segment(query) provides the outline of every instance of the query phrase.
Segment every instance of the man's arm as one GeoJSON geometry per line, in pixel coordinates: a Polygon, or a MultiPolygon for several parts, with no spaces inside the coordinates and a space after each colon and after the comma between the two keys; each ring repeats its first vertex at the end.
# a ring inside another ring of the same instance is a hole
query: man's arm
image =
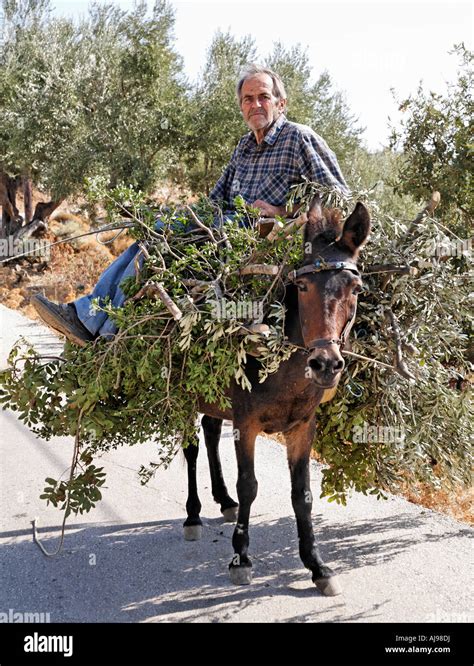
{"type": "Polygon", "coordinates": [[[349,189],[343,176],[336,157],[334,153],[328,146],[324,140],[315,133],[309,131],[301,134],[300,144],[298,154],[298,164],[302,176],[313,182],[317,182],[323,185],[336,188],[343,194],[349,194],[349,189]]]}
{"type": "Polygon", "coordinates": [[[233,197],[231,189],[235,171],[236,158],[239,146],[237,146],[234,151],[228,164],[214,187],[210,193],[209,198],[217,202],[225,202],[225,204],[233,206],[233,197]]]}

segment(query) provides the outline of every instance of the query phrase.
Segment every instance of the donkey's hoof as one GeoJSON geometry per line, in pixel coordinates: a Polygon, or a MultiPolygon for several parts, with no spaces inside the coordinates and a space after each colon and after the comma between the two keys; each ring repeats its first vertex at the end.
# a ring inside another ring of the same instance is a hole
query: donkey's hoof
{"type": "Polygon", "coordinates": [[[342,589],[338,581],[337,576],[332,576],[325,578],[320,578],[313,581],[316,587],[323,595],[328,596],[336,596],[342,594],[342,589]]]}
{"type": "Polygon", "coordinates": [[[239,566],[234,566],[229,568],[230,577],[231,581],[234,585],[249,585],[252,581],[252,571],[251,567],[239,566]]]}
{"type": "Polygon", "coordinates": [[[184,536],[185,540],[190,541],[194,541],[202,539],[202,525],[192,525],[190,526],[184,526],[183,528],[184,536]]]}
{"type": "Polygon", "coordinates": [[[223,510],[222,509],[222,513],[224,520],[224,522],[230,522],[228,523],[236,522],[238,515],[238,506],[234,506],[236,507],[230,507],[223,510]]]}

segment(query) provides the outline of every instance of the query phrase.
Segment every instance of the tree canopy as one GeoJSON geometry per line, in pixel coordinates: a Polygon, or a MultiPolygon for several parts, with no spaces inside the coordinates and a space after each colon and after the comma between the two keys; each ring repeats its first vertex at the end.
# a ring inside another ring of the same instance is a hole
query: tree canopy
{"type": "Polygon", "coordinates": [[[183,75],[181,59],[174,47],[173,36],[174,14],[166,0],[159,0],[149,15],[145,2],[139,2],[133,11],[126,12],[112,5],[92,4],[86,17],[78,21],[53,16],[49,0],[2,0],[5,20],[5,36],[0,55],[0,110],[2,114],[0,133],[0,169],[10,176],[25,176],[57,199],[81,192],[87,177],[101,175],[108,177],[111,188],[121,182],[151,192],[160,178],[172,176],[195,191],[209,192],[225,166],[241,136],[248,130],[242,120],[235,93],[236,80],[245,63],[260,59],[281,73],[289,95],[289,118],[311,126],[326,139],[343,164],[348,163],[359,141],[360,132],[341,93],[335,91],[329,75],[325,72],[312,84],[308,58],[300,45],[287,50],[280,42],[266,58],[259,56],[254,40],[249,36],[238,40],[229,33],[217,32],[210,46],[203,72],[196,84],[191,85],[183,75]]]}
{"type": "Polygon", "coordinates": [[[0,82],[0,107],[2,118],[0,133],[0,168],[10,174],[28,176],[37,185],[51,192],[52,198],[60,198],[81,191],[86,177],[101,174],[107,175],[111,184],[123,181],[149,190],[164,173],[171,159],[170,154],[181,135],[179,121],[185,87],[182,81],[180,58],[172,48],[173,14],[168,4],[162,1],[156,3],[151,16],[147,16],[146,3],[140,2],[132,12],[128,13],[110,5],[92,5],[88,16],[77,24],[69,19],[51,17],[48,0],[4,0],[5,38],[1,53],[0,82]]]}
{"type": "Polygon", "coordinates": [[[473,63],[474,54],[462,44],[454,47],[454,53],[461,59],[457,82],[449,85],[445,95],[425,91],[421,83],[416,94],[400,102],[400,110],[407,114],[400,130],[394,130],[392,134],[392,147],[400,146],[403,152],[403,158],[400,163],[397,189],[403,193],[408,193],[421,200],[425,197],[427,191],[438,190],[441,194],[441,212],[451,219],[451,225],[458,224],[466,233],[471,229],[474,216],[474,189],[472,185],[472,162],[474,143],[473,63]]]}

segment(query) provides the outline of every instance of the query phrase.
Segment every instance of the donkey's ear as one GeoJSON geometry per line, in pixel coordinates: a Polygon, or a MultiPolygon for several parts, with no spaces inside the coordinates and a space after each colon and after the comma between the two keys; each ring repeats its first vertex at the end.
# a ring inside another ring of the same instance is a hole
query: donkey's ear
{"type": "Polygon", "coordinates": [[[308,220],[305,227],[304,242],[312,242],[316,235],[321,232],[321,226],[323,219],[323,214],[320,195],[316,194],[312,200],[307,214],[308,220]]]}
{"type": "Polygon", "coordinates": [[[370,217],[367,208],[359,201],[354,210],[344,223],[342,234],[338,243],[339,246],[343,246],[354,252],[360,248],[367,240],[371,227],[370,217]]]}

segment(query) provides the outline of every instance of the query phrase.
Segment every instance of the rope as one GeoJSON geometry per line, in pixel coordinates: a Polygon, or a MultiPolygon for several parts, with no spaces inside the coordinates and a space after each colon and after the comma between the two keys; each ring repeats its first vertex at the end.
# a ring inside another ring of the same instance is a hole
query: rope
{"type": "MultiPolygon", "coordinates": [[[[34,518],[31,522],[33,529],[33,541],[40,549],[43,554],[47,557],[55,557],[61,552],[64,540],[65,532],[65,526],[68,515],[70,499],[70,490],[68,490],[65,512],[61,528],[61,535],[60,542],[56,550],[52,552],[48,552],[39,539],[37,529],[38,517],[34,518]]],[[[80,428],[83,412],[82,407],[78,416],[73,455],[71,466],[71,471],[69,479],[69,484],[71,483],[77,464],[77,460],[79,452],[80,440],[80,428]]]]}
{"type": "MultiPolygon", "coordinates": [[[[106,241],[102,241],[97,238],[97,242],[102,245],[106,245],[116,240],[124,230],[136,226],[131,223],[126,223],[122,225],[107,225],[101,228],[78,235],[59,240],[46,245],[41,250],[47,250],[58,244],[64,243],[90,235],[97,235],[105,231],[120,230],[113,238],[106,241]]],[[[37,249],[33,249],[33,250],[13,255],[2,260],[0,260],[0,264],[2,264],[26,256],[37,253],[37,249]]]]}

